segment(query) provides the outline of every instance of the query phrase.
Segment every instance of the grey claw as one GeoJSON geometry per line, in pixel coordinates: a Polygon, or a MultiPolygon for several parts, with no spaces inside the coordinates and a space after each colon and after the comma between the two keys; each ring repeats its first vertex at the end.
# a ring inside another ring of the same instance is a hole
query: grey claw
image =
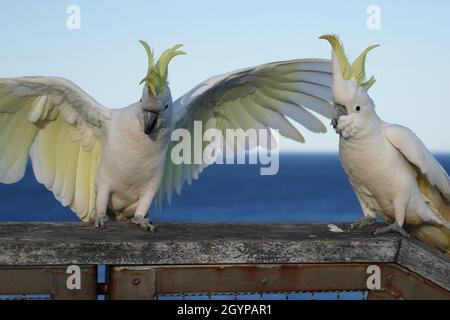
{"type": "Polygon", "coordinates": [[[136,217],[138,218],[134,217],[131,219],[131,223],[141,226],[145,231],[150,231],[148,232],[154,233],[156,229],[154,225],[149,222],[146,218],[136,217]]]}
{"type": "Polygon", "coordinates": [[[375,230],[371,232],[371,235],[375,236],[380,234],[379,231],[379,229],[375,229],[375,230]]]}
{"type": "Polygon", "coordinates": [[[356,221],[350,225],[350,230],[359,229],[364,228],[362,227],[373,225],[376,221],[376,219],[371,217],[365,217],[356,221]]]}
{"type": "Polygon", "coordinates": [[[404,237],[408,238],[412,237],[407,232],[396,223],[394,223],[387,226],[376,229],[372,232],[372,235],[380,235],[390,233],[396,233],[404,237]]]}
{"type": "Polygon", "coordinates": [[[96,228],[105,228],[105,226],[109,219],[106,215],[104,216],[97,216],[95,219],[95,220],[94,224],[96,228]]]}

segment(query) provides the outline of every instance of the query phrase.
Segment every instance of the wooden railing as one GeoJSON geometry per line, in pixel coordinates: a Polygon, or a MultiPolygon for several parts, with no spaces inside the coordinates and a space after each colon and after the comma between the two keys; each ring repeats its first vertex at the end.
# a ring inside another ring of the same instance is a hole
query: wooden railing
{"type": "Polygon", "coordinates": [[[100,294],[109,299],[155,299],[171,295],[182,298],[191,295],[213,296],[217,293],[236,295],[250,293],[258,294],[275,293],[288,298],[290,294],[309,293],[312,297],[319,292],[336,292],[338,299],[340,294],[348,292],[361,293],[363,297],[370,299],[450,299],[450,258],[433,251],[415,240],[403,238],[394,235],[372,236],[371,232],[375,226],[351,232],[348,224],[334,223],[344,232],[339,232],[325,224],[296,223],[288,224],[220,223],[157,223],[157,232],[153,234],[145,232],[134,225],[111,223],[104,229],[96,229],[92,226],[79,223],[2,223],[0,227],[0,298],[42,297],[56,299],[97,299],[100,294]],[[98,281],[98,265],[105,265],[106,281],[98,281]]]}

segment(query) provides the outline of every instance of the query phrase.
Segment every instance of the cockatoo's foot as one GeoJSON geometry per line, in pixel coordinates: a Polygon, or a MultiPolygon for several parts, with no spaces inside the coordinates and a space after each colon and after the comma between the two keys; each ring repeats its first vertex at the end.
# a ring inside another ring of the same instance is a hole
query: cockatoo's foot
{"type": "Polygon", "coordinates": [[[141,217],[133,217],[131,220],[132,223],[140,226],[146,231],[148,231],[152,233],[156,230],[155,226],[148,221],[148,219],[141,217]]]}
{"type": "Polygon", "coordinates": [[[95,227],[98,228],[105,228],[105,225],[108,221],[109,220],[107,215],[103,215],[99,216],[96,216],[94,223],[95,227]]]}
{"type": "Polygon", "coordinates": [[[380,235],[390,233],[396,233],[407,238],[410,238],[410,234],[409,234],[396,223],[394,223],[385,227],[379,228],[373,231],[372,234],[375,235],[380,235]]]}
{"type": "Polygon", "coordinates": [[[360,229],[366,226],[368,226],[373,225],[376,221],[376,219],[372,217],[368,216],[367,216],[355,221],[355,222],[350,225],[350,229],[352,230],[356,229],[360,229]]]}

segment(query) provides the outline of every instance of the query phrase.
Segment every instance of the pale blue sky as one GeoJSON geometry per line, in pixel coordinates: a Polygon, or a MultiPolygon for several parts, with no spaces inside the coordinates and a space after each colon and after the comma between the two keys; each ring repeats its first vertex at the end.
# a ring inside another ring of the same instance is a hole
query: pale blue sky
{"type": "MultiPolygon", "coordinates": [[[[398,123],[412,128],[432,151],[450,151],[450,103],[448,96],[450,89],[450,36],[450,2],[445,0],[425,1],[367,1],[363,0],[329,1],[322,0],[306,1],[192,1],[95,1],[91,0],[53,1],[1,1],[2,8],[0,15],[0,38],[2,42],[0,53],[0,77],[32,75],[49,75],[65,77],[73,81],[103,104],[112,107],[124,106],[138,100],[141,89],[137,84],[146,72],[146,55],[137,40],[145,39],[159,52],[176,43],[183,43],[187,56],[175,59],[170,68],[170,80],[174,99],[210,76],[245,67],[278,60],[313,57],[330,58],[330,45],[316,38],[325,33],[339,33],[352,59],[370,44],[379,42],[382,46],[369,55],[367,71],[379,80],[371,91],[381,117],[387,121],[398,123]],[[81,7],[81,30],[69,31],[66,27],[66,9],[71,3],[81,7]],[[373,3],[381,8],[381,30],[368,30],[366,8],[373,3]]],[[[325,135],[314,135],[302,130],[308,141],[303,145],[282,141],[283,150],[314,151],[337,151],[337,137],[331,130],[325,135]]]]}

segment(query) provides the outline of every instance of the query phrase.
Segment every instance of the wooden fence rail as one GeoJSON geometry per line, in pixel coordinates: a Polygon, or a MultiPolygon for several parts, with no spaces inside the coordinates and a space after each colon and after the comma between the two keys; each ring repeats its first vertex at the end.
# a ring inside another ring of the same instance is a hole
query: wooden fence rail
{"type": "Polygon", "coordinates": [[[375,236],[369,234],[376,226],[350,232],[348,224],[334,223],[343,232],[337,232],[327,224],[295,223],[254,224],[250,223],[159,223],[155,234],[146,233],[133,225],[112,223],[105,229],[98,230],[91,226],[79,223],[2,223],[0,227],[0,297],[8,298],[12,295],[37,295],[55,299],[96,299],[100,294],[110,299],[152,299],[167,295],[212,295],[225,292],[231,294],[253,292],[259,294],[271,292],[280,293],[318,292],[345,292],[367,292],[368,299],[450,299],[450,259],[414,240],[391,235],[375,236]],[[380,288],[368,287],[367,282],[375,265],[380,272],[380,288]],[[98,281],[98,265],[106,265],[106,281],[98,281]],[[67,266],[79,267],[79,279],[75,273],[67,273],[67,266]]]}

